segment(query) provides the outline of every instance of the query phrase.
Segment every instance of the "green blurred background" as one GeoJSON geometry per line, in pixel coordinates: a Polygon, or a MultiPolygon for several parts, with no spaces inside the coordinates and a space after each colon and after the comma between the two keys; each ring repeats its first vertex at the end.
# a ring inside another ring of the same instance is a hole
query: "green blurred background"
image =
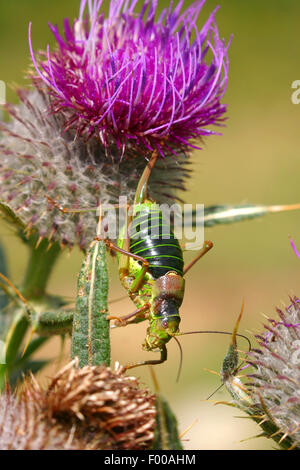
{"type": "MultiPolygon", "coordinates": [[[[222,137],[212,137],[206,141],[204,149],[193,154],[194,174],[185,197],[186,202],[200,202],[205,204],[246,202],[272,204],[300,202],[298,175],[300,171],[299,146],[300,107],[291,103],[292,82],[300,78],[299,51],[300,0],[274,0],[270,2],[258,0],[226,1],[208,0],[201,16],[203,22],[216,5],[221,4],[217,19],[221,35],[228,39],[232,32],[234,37],[230,49],[230,69],[228,89],[224,102],[228,104],[228,120],[222,137]]],[[[300,212],[271,215],[265,219],[207,230],[205,236],[213,240],[216,247],[187,276],[187,288],[182,311],[181,330],[206,329],[232,329],[243,299],[245,299],[245,313],[241,330],[258,332],[263,319],[262,313],[273,315],[275,306],[289,303],[288,295],[299,294],[300,263],[290,248],[288,235],[293,235],[296,244],[300,250],[300,212]]],[[[273,444],[264,439],[239,442],[258,433],[259,429],[247,420],[234,418],[239,413],[231,408],[205,401],[206,396],[219,385],[219,378],[207,372],[205,368],[218,371],[227,348],[228,337],[197,335],[180,339],[184,350],[184,366],[179,384],[175,383],[179,357],[175,342],[170,342],[168,362],[155,368],[162,392],[169,400],[180,421],[180,429],[184,430],[196,419],[198,420],[185,437],[185,447],[191,449],[271,449],[273,444]]],[[[25,84],[24,73],[30,61],[27,36],[28,22],[33,21],[32,36],[34,49],[45,48],[47,44],[53,45],[53,38],[47,26],[48,21],[61,25],[64,17],[74,18],[78,13],[79,0],[54,0],[50,2],[37,0],[0,0],[0,79],[9,84],[25,84]]],[[[113,361],[120,360],[124,363],[149,358],[149,353],[142,352],[141,344],[145,334],[146,324],[112,331],[113,361]]],[[[50,290],[74,299],[76,287],[76,277],[83,256],[75,250],[70,254],[64,254],[52,276],[50,290]]],[[[11,277],[16,284],[21,281],[27,257],[24,247],[13,237],[6,226],[1,225],[1,237],[5,244],[11,265],[11,277]]],[[[117,265],[111,261],[111,299],[118,297],[124,293],[118,280],[117,265]]],[[[132,311],[132,303],[128,299],[112,305],[111,312],[122,314],[132,311]]],[[[39,355],[56,358],[60,342],[55,338],[39,355]]],[[[144,367],[135,371],[143,383],[152,387],[149,371],[144,367]]],[[[229,400],[228,394],[223,390],[214,396],[214,400],[229,400]]],[[[58,365],[54,363],[40,378],[45,381],[58,365]]],[[[12,89],[7,89],[7,101],[17,101],[12,89]]],[[[159,11],[170,2],[159,0],[159,11]]],[[[107,10],[108,0],[104,1],[107,10]]]]}

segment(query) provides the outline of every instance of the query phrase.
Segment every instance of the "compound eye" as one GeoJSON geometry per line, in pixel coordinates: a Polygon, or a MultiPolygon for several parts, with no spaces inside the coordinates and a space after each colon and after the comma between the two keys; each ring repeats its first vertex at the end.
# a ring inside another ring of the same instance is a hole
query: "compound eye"
{"type": "Polygon", "coordinates": [[[163,328],[166,328],[164,329],[168,328],[169,324],[168,326],[168,320],[163,320],[162,323],[163,328]]]}

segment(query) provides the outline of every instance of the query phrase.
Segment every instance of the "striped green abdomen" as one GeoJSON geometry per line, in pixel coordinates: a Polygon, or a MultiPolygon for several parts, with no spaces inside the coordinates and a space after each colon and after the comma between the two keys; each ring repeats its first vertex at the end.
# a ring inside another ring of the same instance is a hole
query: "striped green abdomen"
{"type": "Polygon", "coordinates": [[[161,211],[154,204],[154,207],[149,206],[142,210],[133,220],[130,229],[130,252],[138,255],[145,259],[149,262],[149,271],[155,279],[161,277],[170,271],[174,271],[183,276],[183,257],[181,248],[178,241],[170,228],[170,224],[164,219],[161,211]]]}

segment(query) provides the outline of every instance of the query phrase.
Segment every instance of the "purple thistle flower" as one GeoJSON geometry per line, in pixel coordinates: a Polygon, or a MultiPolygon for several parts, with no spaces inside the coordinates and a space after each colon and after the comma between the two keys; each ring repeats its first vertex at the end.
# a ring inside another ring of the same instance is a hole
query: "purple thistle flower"
{"type": "Polygon", "coordinates": [[[116,146],[122,158],[127,149],[136,149],[140,152],[147,153],[157,149],[162,156],[179,153],[188,147],[195,147],[191,141],[216,133],[207,127],[221,122],[227,107],[220,102],[226,90],[228,71],[228,45],[220,39],[215,18],[216,8],[199,31],[196,22],[206,0],[196,1],[182,13],[183,0],[174,8],[172,1],[169,8],[164,10],[155,22],[158,0],[146,0],[139,14],[134,11],[138,0],[111,0],[108,19],[100,11],[103,0],[81,0],[79,16],[72,26],[67,18],[64,23],[64,39],[60,34],[57,26],[48,24],[56,39],[58,47],[52,52],[40,52],[36,60],[31,43],[31,24],[29,30],[29,40],[32,59],[38,75],[34,77],[35,85],[40,86],[42,80],[50,90],[52,103],[51,107],[54,114],[62,110],[66,115],[65,129],[75,128],[78,135],[98,135],[107,150],[116,146]],[[87,6],[88,14],[84,14],[87,6]]]}

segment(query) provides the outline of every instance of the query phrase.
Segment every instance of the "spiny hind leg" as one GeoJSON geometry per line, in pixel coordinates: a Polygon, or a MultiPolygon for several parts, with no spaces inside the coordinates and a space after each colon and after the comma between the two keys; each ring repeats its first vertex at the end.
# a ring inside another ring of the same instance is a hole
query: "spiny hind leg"
{"type": "MultiPolygon", "coordinates": [[[[210,240],[206,240],[208,241],[205,241],[201,249],[195,258],[189,263],[184,268],[183,273],[184,275],[209,251],[213,248],[213,244],[210,240]]],[[[185,249],[185,245],[182,248],[184,252],[185,249]]]]}
{"type": "MultiPolygon", "coordinates": [[[[131,224],[133,219],[136,206],[140,204],[144,203],[147,197],[147,192],[148,182],[158,157],[158,152],[155,150],[145,168],[139,181],[135,195],[134,202],[133,206],[130,209],[130,214],[129,211],[129,206],[127,206],[126,219],[124,231],[124,236],[122,240],[121,249],[125,252],[121,253],[119,264],[120,271],[124,270],[128,272],[129,266],[130,241],[130,237],[129,233],[131,224]]],[[[141,271],[138,275],[132,287],[133,292],[137,291],[140,286],[147,271],[147,263],[140,257],[136,257],[137,260],[142,261],[143,267],[141,271]]]]}
{"type": "Polygon", "coordinates": [[[86,208],[68,208],[60,204],[49,196],[46,196],[48,201],[51,206],[57,209],[61,212],[65,214],[72,214],[90,212],[97,212],[99,208],[99,206],[92,207],[86,208]]]}
{"type": "MultiPolygon", "coordinates": [[[[90,212],[94,212],[98,213],[97,238],[96,238],[99,242],[101,239],[101,227],[103,215],[102,210],[103,205],[102,205],[101,201],[98,206],[94,207],[78,208],[68,208],[60,204],[49,196],[46,196],[50,205],[65,214],[78,214],[90,212]]],[[[128,212],[129,205],[127,204],[110,204],[108,207],[118,209],[125,208],[128,212]]]]}
{"type": "Polygon", "coordinates": [[[139,362],[134,364],[130,364],[126,366],[125,365],[125,370],[128,370],[137,367],[147,365],[157,365],[162,363],[166,361],[167,359],[167,350],[166,346],[163,346],[163,347],[160,352],[161,352],[161,358],[158,360],[150,360],[139,362]]]}
{"type": "MultiPolygon", "coordinates": [[[[74,214],[90,212],[101,212],[101,203],[97,206],[91,207],[71,208],[63,206],[64,205],[59,204],[59,202],[53,199],[49,196],[47,195],[46,197],[48,201],[51,206],[57,209],[61,212],[67,214],[74,214]]],[[[129,204],[109,204],[109,207],[118,209],[121,208],[129,208],[129,204]]]]}
{"type": "Polygon", "coordinates": [[[148,182],[151,175],[153,169],[158,158],[158,154],[157,150],[154,150],[150,159],[147,164],[139,181],[136,192],[135,197],[134,204],[140,204],[144,202],[147,198],[147,192],[148,182]]]}

